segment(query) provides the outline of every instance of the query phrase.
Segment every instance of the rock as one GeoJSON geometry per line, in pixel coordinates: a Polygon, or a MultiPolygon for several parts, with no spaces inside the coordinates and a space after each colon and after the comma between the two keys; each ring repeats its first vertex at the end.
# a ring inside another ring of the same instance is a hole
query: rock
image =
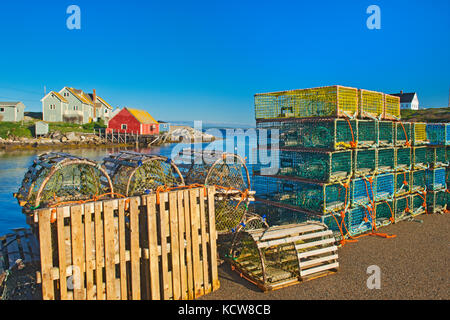
{"type": "Polygon", "coordinates": [[[64,136],[62,138],[61,136],[60,142],[64,143],[68,141],[68,138],[64,136]]]}
{"type": "Polygon", "coordinates": [[[66,138],[67,138],[69,142],[76,142],[80,140],[80,139],[74,132],[70,132],[66,134],[66,138]]]}

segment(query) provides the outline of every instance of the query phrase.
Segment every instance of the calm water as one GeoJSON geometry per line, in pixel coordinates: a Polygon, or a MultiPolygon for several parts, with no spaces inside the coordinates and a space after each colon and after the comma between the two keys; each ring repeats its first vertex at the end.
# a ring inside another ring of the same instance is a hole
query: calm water
{"type": "MultiPolygon", "coordinates": [[[[13,193],[17,192],[21,184],[24,175],[35,158],[40,154],[48,151],[37,150],[35,151],[0,151],[0,236],[10,232],[11,228],[26,227],[25,217],[22,213],[22,210],[13,196],[13,193]]],[[[87,158],[98,161],[102,160],[107,155],[119,151],[119,148],[100,148],[96,149],[72,149],[60,150],[56,149],[52,151],[60,151],[87,158]]],[[[137,150],[132,148],[127,149],[150,154],[156,154],[171,157],[172,150],[176,147],[179,148],[178,144],[165,145],[165,146],[142,149],[137,150]]],[[[228,143],[230,140],[219,140],[209,144],[203,144],[202,147],[215,148],[220,148],[228,143]]],[[[247,145],[247,149],[239,154],[245,157],[249,150],[247,145]]],[[[184,144],[183,147],[199,147],[199,145],[194,145],[184,144]]]]}

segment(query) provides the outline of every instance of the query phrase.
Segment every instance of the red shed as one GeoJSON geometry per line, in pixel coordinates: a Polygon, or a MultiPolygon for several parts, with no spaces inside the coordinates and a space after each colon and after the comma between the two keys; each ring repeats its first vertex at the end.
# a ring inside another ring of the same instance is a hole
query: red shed
{"type": "Polygon", "coordinates": [[[114,132],[140,134],[142,135],[157,134],[159,133],[159,124],[147,111],[128,108],[124,108],[117,114],[109,120],[107,131],[109,134],[113,129],[114,132]]]}

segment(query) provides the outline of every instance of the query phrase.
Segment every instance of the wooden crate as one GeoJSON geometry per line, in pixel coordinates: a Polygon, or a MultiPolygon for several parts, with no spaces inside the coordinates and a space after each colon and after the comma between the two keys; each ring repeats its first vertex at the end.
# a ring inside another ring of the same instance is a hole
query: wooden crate
{"type": "Polygon", "coordinates": [[[214,203],[214,187],[178,190],[166,193],[153,194],[136,197],[101,201],[77,205],[37,210],[35,217],[39,230],[41,262],[41,271],[38,277],[42,281],[43,299],[106,300],[179,299],[193,299],[209,293],[219,288],[217,265],[217,257],[214,203]]]}

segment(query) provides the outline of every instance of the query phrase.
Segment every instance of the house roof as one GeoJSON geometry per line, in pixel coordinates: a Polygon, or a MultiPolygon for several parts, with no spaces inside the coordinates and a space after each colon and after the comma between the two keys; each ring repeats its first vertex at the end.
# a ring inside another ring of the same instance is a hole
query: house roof
{"type": "Polygon", "coordinates": [[[90,105],[94,105],[93,104],[90,98],[81,90],[69,87],[64,87],[67,89],[77,98],[83,103],[90,105]]]}
{"type": "Polygon", "coordinates": [[[126,108],[140,123],[145,124],[158,124],[158,123],[147,111],[141,110],[136,109],[126,108]]]}
{"type": "Polygon", "coordinates": [[[410,93],[401,93],[389,94],[395,96],[400,97],[400,103],[411,103],[414,98],[414,97],[416,93],[414,92],[410,93]]]}
{"type": "MultiPolygon", "coordinates": [[[[113,109],[112,106],[107,103],[104,99],[97,95],[97,100],[100,100],[101,104],[102,103],[108,108],[112,110],[113,109]]],[[[93,93],[89,93],[88,95],[91,101],[93,101],[93,93]]]]}
{"type": "Polygon", "coordinates": [[[5,107],[15,107],[20,103],[22,102],[0,102],[0,106],[5,107]]]}
{"type": "Polygon", "coordinates": [[[42,101],[48,97],[48,96],[52,94],[57,97],[60,101],[67,103],[68,103],[67,99],[66,99],[59,93],[54,91],[50,91],[46,96],[41,99],[41,101],[42,101]]]}

